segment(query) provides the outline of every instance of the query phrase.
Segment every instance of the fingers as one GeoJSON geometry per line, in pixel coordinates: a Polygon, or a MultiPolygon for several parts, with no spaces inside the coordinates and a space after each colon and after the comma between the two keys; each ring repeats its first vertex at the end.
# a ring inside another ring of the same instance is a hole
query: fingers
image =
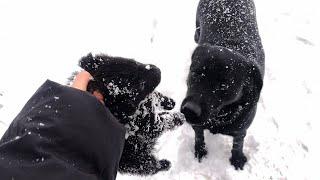
{"type": "Polygon", "coordinates": [[[82,71],[76,75],[72,85],[72,87],[80,90],[85,91],[87,90],[87,87],[88,83],[92,77],[87,71],[82,71]]]}
{"type": "MultiPolygon", "coordinates": [[[[72,87],[83,91],[87,91],[88,84],[92,77],[87,71],[82,71],[76,75],[72,85],[72,87]]],[[[96,90],[91,93],[100,101],[100,102],[104,104],[104,98],[102,94],[97,90],[96,90]]]]}
{"type": "Polygon", "coordinates": [[[103,96],[99,91],[95,90],[92,94],[102,103],[105,104],[104,101],[104,97],[103,96]]]}

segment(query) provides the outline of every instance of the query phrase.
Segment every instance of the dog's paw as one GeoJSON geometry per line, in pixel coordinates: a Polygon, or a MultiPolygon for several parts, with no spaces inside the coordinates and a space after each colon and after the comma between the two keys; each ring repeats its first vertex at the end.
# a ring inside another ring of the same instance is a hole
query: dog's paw
{"type": "Polygon", "coordinates": [[[231,164],[235,167],[236,170],[241,169],[239,170],[243,170],[243,168],[245,164],[247,161],[247,159],[245,155],[241,152],[236,151],[232,151],[232,155],[230,159],[229,159],[231,164]]]}
{"type": "Polygon", "coordinates": [[[174,120],[173,120],[175,125],[178,126],[182,125],[185,121],[185,118],[183,114],[179,112],[174,112],[173,114],[174,120]]]}
{"type": "Polygon", "coordinates": [[[165,171],[169,170],[171,166],[171,162],[165,159],[163,159],[159,161],[159,164],[158,171],[165,171]]]}
{"type": "Polygon", "coordinates": [[[160,103],[157,105],[160,105],[160,108],[166,110],[172,110],[175,106],[175,101],[171,98],[162,94],[162,93],[155,91],[154,94],[154,98],[160,103]]]}
{"type": "Polygon", "coordinates": [[[197,150],[196,148],[195,154],[195,158],[198,159],[199,163],[202,162],[203,158],[205,158],[206,157],[208,152],[207,152],[206,148],[198,148],[197,150]]]}

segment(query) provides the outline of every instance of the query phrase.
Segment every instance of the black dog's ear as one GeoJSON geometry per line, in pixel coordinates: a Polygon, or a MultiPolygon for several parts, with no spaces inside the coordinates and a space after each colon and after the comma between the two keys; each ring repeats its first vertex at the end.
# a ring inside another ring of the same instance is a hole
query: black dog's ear
{"type": "Polygon", "coordinates": [[[261,72],[262,72],[259,65],[258,66],[255,62],[247,61],[245,65],[246,68],[247,78],[245,81],[245,86],[248,87],[249,91],[250,91],[249,94],[253,97],[253,101],[256,102],[258,102],[263,85],[263,76],[261,72]]]}
{"type": "Polygon", "coordinates": [[[79,66],[90,73],[92,75],[94,75],[97,71],[100,66],[104,64],[105,64],[105,60],[103,59],[99,56],[94,57],[92,54],[93,53],[89,53],[88,55],[81,58],[79,62],[79,66]]]}
{"type": "Polygon", "coordinates": [[[79,66],[90,73],[91,73],[93,68],[92,69],[91,62],[93,62],[94,58],[93,59],[92,53],[90,53],[86,56],[82,57],[79,61],[79,66]]]}
{"type": "Polygon", "coordinates": [[[198,59],[204,56],[209,54],[210,50],[210,46],[205,44],[200,44],[202,45],[198,45],[193,52],[192,57],[192,59],[193,61],[198,59]]]}
{"type": "Polygon", "coordinates": [[[250,73],[253,80],[255,90],[260,93],[261,89],[262,91],[263,83],[263,77],[261,73],[262,72],[260,68],[260,67],[255,64],[256,65],[253,65],[251,69],[251,73],[250,73]]]}
{"type": "MultiPolygon", "coordinates": [[[[206,64],[205,62],[213,62],[211,61],[207,61],[212,58],[210,56],[211,47],[209,45],[203,44],[202,45],[198,45],[193,52],[192,57],[191,56],[192,63],[190,67],[190,70],[193,71],[199,69],[206,64]]],[[[213,65],[212,63],[210,64],[213,65]]]]}

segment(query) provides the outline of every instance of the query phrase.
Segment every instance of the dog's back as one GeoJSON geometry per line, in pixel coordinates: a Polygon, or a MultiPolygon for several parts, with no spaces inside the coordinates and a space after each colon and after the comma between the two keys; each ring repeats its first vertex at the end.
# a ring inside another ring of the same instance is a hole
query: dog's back
{"type": "Polygon", "coordinates": [[[195,41],[199,44],[204,44],[206,43],[215,46],[221,46],[238,52],[249,60],[254,61],[259,65],[263,77],[264,71],[264,53],[259,34],[256,18],[255,6],[253,0],[200,0],[197,11],[196,24],[197,27],[195,35],[195,41]]]}

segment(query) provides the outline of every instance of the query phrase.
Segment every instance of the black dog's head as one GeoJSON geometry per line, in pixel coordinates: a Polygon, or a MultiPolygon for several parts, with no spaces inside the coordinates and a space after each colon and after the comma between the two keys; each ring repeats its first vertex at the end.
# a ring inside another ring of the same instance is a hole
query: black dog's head
{"type": "Polygon", "coordinates": [[[103,93],[105,105],[117,116],[127,116],[133,114],[142,100],[155,89],[160,82],[161,78],[161,74],[160,69],[153,65],[142,64],[132,59],[128,59],[119,57],[113,57],[106,55],[101,55],[93,56],[90,54],[80,59],[79,65],[93,76],[94,80],[91,81],[88,86],[88,91],[93,92],[91,91],[97,90],[103,93]],[[117,113],[122,112],[122,115],[117,113]]]}
{"type": "Polygon", "coordinates": [[[245,61],[244,57],[224,47],[205,45],[199,45],[194,51],[192,57],[192,62],[187,82],[188,88],[187,96],[184,100],[181,107],[181,112],[184,113],[188,122],[194,125],[202,125],[209,117],[213,117],[218,114],[220,110],[238,100],[241,96],[244,82],[246,77],[243,66],[243,62],[245,61]]]}

